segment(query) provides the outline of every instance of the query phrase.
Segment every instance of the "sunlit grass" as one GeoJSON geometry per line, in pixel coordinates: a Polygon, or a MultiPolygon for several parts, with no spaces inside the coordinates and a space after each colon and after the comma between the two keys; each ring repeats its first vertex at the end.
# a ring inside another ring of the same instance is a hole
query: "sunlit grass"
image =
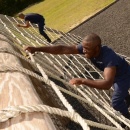
{"type": "Polygon", "coordinates": [[[56,29],[60,30],[65,31],[65,32],[69,30],[76,24],[81,23],[84,18],[91,15],[92,14],[97,11],[108,5],[114,1],[115,0],[44,0],[44,1],[34,5],[27,8],[22,12],[26,13],[31,12],[35,12],[41,14],[45,17],[46,21],[46,26],[56,29]]]}

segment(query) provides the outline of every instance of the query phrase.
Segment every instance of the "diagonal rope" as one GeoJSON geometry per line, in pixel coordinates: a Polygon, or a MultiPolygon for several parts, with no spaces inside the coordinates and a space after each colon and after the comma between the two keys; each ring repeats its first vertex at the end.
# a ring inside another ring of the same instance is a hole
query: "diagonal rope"
{"type": "MultiPolygon", "coordinates": [[[[5,67],[5,66],[2,66],[1,68],[6,68],[6,70],[12,70],[12,68],[13,68],[13,70],[20,70],[21,71],[22,70],[22,72],[24,72],[30,75],[33,75],[34,77],[39,78],[39,76],[37,77],[36,74],[32,74],[32,72],[29,72],[27,73],[27,70],[26,71],[25,70],[23,71],[23,69],[20,69],[19,67],[17,68],[15,67],[15,69],[13,67],[8,67],[7,66],[5,67]],[[30,73],[31,73],[31,74],[30,73]]],[[[22,59],[26,59],[26,61],[29,61],[29,63],[31,63],[32,64],[32,62],[31,61],[23,57],[23,56],[19,56],[20,54],[17,53],[14,53],[14,51],[8,50],[4,48],[4,49],[2,47],[1,52],[4,52],[5,51],[5,52],[11,52],[12,54],[14,54],[20,57],[20,58],[22,58],[22,59]]],[[[73,94],[65,90],[60,88],[60,90],[66,93],[67,92],[67,94],[70,94],[72,96],[73,94]]],[[[74,95],[74,97],[81,99],[78,96],[74,95]]],[[[90,106],[94,106],[92,104],[90,106]]],[[[97,102],[97,103],[100,103],[100,102],[97,102]]],[[[86,99],[89,100],[89,99],[86,99]]],[[[34,63],[33,64],[34,64],[34,63]]],[[[2,70],[1,70],[2,71],[2,70]]],[[[40,79],[41,80],[41,79],[40,79]]],[[[45,81],[44,81],[45,82],[45,81]]],[[[83,101],[84,101],[84,100],[83,101]]],[[[98,100],[97,100],[98,101],[98,100]]],[[[86,102],[86,101],[85,101],[86,102]]],[[[91,101],[90,101],[91,102],[91,101]]],[[[108,106],[107,106],[108,107],[108,106]]],[[[119,114],[118,115],[119,115],[119,114]]]]}

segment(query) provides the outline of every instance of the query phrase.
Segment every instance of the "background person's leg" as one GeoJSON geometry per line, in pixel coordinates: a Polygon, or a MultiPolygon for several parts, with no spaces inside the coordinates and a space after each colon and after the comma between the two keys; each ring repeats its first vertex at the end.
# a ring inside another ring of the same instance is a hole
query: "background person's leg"
{"type": "Polygon", "coordinates": [[[48,36],[44,31],[44,21],[42,21],[38,23],[39,31],[41,35],[45,37],[46,41],[47,40],[50,44],[51,40],[48,36]]]}

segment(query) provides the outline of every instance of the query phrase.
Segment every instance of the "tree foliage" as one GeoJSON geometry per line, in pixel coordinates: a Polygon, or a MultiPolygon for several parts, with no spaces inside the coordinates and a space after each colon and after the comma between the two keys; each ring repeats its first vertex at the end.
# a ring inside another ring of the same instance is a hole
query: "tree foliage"
{"type": "Polygon", "coordinates": [[[3,14],[7,15],[12,16],[22,10],[30,5],[38,2],[42,1],[44,0],[0,0],[0,14],[3,14]]]}

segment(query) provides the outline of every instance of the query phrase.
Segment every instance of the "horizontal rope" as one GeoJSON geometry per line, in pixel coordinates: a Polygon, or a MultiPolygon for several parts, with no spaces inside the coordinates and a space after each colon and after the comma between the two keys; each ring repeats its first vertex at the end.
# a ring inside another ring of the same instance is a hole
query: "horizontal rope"
{"type": "MultiPolygon", "coordinates": [[[[55,114],[61,116],[67,117],[76,122],[77,123],[78,123],[77,119],[78,115],[79,114],[75,112],[73,113],[63,110],[57,108],[51,107],[44,105],[37,105],[33,106],[11,106],[4,109],[0,111],[0,122],[4,122],[11,118],[16,117],[21,114],[23,113],[34,112],[45,112],[51,114],[55,114]]],[[[108,130],[122,130],[114,127],[112,127],[107,125],[101,124],[87,120],[85,120],[88,125],[98,127],[96,128],[100,128],[108,130]]],[[[79,118],[78,120],[80,120],[79,118]]]]}

